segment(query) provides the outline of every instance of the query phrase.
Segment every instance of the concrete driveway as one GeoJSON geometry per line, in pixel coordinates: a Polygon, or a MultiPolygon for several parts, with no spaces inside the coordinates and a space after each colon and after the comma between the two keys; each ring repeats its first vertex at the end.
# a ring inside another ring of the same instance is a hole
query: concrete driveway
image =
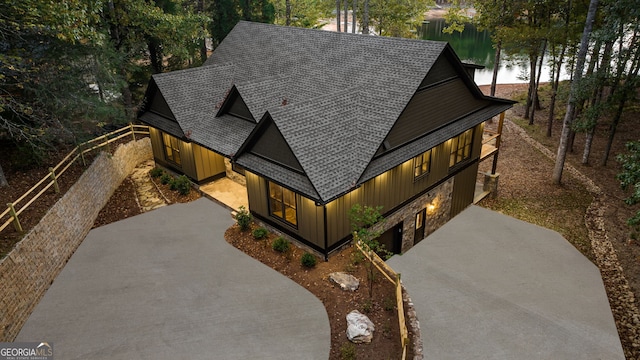
{"type": "Polygon", "coordinates": [[[204,198],[191,203],[168,206],[125,220],[92,230],[47,292],[17,337],[16,341],[46,341],[54,343],[55,358],[60,359],[328,359],[330,347],[330,326],[324,306],[316,297],[289,279],[232,247],[223,238],[224,231],[233,223],[228,210],[204,198]]]}
{"type": "Polygon", "coordinates": [[[471,206],[402,256],[395,256],[387,262],[400,273],[414,304],[419,318],[426,359],[625,359],[598,268],[581,254],[558,233],[475,206],[471,206]]]}

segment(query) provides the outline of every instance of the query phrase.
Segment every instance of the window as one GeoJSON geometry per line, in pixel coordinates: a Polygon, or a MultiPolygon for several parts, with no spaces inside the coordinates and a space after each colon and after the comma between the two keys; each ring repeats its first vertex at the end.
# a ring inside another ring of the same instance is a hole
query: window
{"type": "Polygon", "coordinates": [[[175,137],[165,133],[163,133],[163,138],[166,160],[167,160],[177,165],[181,165],[181,158],[179,144],[180,140],[175,137]]]}
{"type": "Polygon", "coordinates": [[[450,168],[457,164],[461,162],[470,158],[471,154],[473,131],[473,129],[470,129],[452,139],[451,140],[450,168]]]}
{"type": "Polygon", "coordinates": [[[430,171],[431,155],[431,150],[429,150],[421,154],[414,158],[414,178],[417,178],[429,172],[430,171]]]}
{"type": "Polygon", "coordinates": [[[292,225],[297,226],[297,193],[271,182],[268,182],[269,200],[269,206],[271,215],[280,219],[292,225]]]}

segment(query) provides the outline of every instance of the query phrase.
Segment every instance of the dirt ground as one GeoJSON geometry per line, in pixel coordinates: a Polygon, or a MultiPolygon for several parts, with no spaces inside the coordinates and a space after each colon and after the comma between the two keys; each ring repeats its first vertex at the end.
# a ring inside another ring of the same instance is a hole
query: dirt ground
{"type": "MultiPolygon", "coordinates": [[[[524,108],[518,104],[508,113],[498,165],[500,176],[498,198],[484,200],[480,205],[559,231],[586,256],[594,260],[584,219],[586,209],[594,198],[581,183],[565,172],[562,186],[556,186],[551,183],[552,161],[523,141],[513,127],[522,126],[528,134],[555,152],[561,127],[561,120],[556,120],[551,139],[545,136],[548,101],[543,92],[541,110],[537,112],[535,125],[529,126],[520,118],[524,108]]],[[[299,257],[303,251],[297,248],[287,255],[276,254],[268,245],[268,240],[255,241],[247,234],[241,234],[234,226],[226,232],[229,242],[286,275],[312,291],[325,305],[332,320],[332,338],[331,359],[341,359],[341,349],[347,341],[344,332],[346,325],[345,315],[350,309],[369,310],[377,329],[374,342],[382,344],[384,349],[369,345],[356,346],[358,358],[397,358],[400,341],[393,336],[398,332],[394,311],[388,310],[391,296],[389,283],[380,276],[374,283],[376,298],[369,304],[366,280],[362,264],[352,259],[352,248],[347,248],[326,262],[319,262],[313,270],[301,267],[299,257]],[[355,293],[344,293],[328,282],[327,276],[330,271],[348,271],[360,278],[363,288],[355,293]]],[[[583,166],[579,163],[585,136],[578,134],[574,145],[575,153],[569,154],[567,161],[602,188],[607,200],[605,210],[605,226],[630,286],[636,297],[640,294],[640,244],[631,239],[626,220],[639,208],[625,205],[622,200],[626,197],[615,177],[620,168],[614,156],[623,151],[625,141],[638,140],[638,131],[630,119],[638,115],[630,111],[617,132],[611,156],[606,168],[596,165],[583,166]]],[[[66,152],[39,167],[29,170],[15,168],[13,160],[20,157],[10,146],[0,149],[4,155],[0,161],[10,186],[0,189],[0,203],[5,204],[13,201],[43,177],[48,167],[55,164],[66,152]]],[[[115,193],[98,217],[95,227],[136,215],[140,213],[132,181],[128,178],[115,193]]],[[[25,229],[30,229],[60,196],[50,190],[20,218],[25,229]]],[[[636,330],[640,324],[626,324],[616,317],[616,321],[627,358],[640,358],[640,353],[627,327],[633,326],[636,330]]],[[[608,123],[604,122],[598,126],[591,159],[592,164],[597,164],[603,150],[608,123]]],[[[0,256],[8,252],[21,236],[10,227],[0,235],[0,256]]],[[[527,85],[500,85],[496,96],[519,100],[527,85]]],[[[76,165],[60,180],[61,192],[66,191],[80,175],[83,169],[81,165],[76,165]]],[[[191,197],[170,200],[170,202],[189,201],[191,197]]],[[[609,294],[611,304],[615,306],[615,294],[609,294]]],[[[561,119],[564,111],[560,107],[557,119],[561,119]]]]}

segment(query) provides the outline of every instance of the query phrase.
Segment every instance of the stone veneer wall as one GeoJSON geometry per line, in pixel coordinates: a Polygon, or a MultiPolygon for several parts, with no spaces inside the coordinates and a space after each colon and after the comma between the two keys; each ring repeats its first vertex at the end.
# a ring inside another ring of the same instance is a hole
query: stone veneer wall
{"type": "Polygon", "coordinates": [[[451,178],[411,202],[395,212],[385,217],[385,221],[377,226],[383,232],[393,227],[398,223],[403,222],[403,231],[401,251],[403,253],[409,250],[414,245],[415,223],[416,214],[421,210],[427,208],[425,222],[425,237],[427,236],[446,223],[450,218],[451,205],[454,179],[451,178]],[[428,205],[433,205],[433,210],[429,209],[428,205]]]}
{"type": "Polygon", "coordinates": [[[99,212],[120,184],[140,162],[153,158],[149,137],[118,146],[113,155],[101,153],[62,198],[50,209],[33,229],[29,231],[8,255],[0,261],[0,341],[5,342],[13,341],[37,304],[63,267],[91,229],[99,212]]]}
{"type": "Polygon", "coordinates": [[[242,175],[234,171],[233,171],[231,162],[228,158],[224,158],[225,167],[226,173],[226,177],[232,180],[241,185],[246,187],[246,180],[245,176],[242,175]]]}

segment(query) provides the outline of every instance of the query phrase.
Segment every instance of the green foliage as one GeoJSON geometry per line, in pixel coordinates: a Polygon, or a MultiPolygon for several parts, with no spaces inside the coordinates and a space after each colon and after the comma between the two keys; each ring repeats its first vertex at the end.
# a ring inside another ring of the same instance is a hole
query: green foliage
{"type": "Polygon", "coordinates": [[[252,216],[249,212],[244,206],[240,206],[236,215],[235,216],[235,220],[241,231],[244,231],[249,230],[252,220],[252,216]]]}
{"type": "MultiPolygon", "coordinates": [[[[640,141],[634,141],[626,143],[627,154],[618,154],[617,159],[620,163],[622,167],[622,171],[617,176],[623,190],[631,189],[630,195],[624,200],[627,205],[634,205],[640,203],[640,141]]],[[[640,210],[634,216],[628,219],[627,223],[634,228],[634,232],[640,232],[640,210]]]]}
{"type": "Polygon", "coordinates": [[[290,242],[286,239],[282,237],[278,237],[273,241],[272,245],[272,249],[281,253],[284,253],[288,251],[290,247],[290,242]]]}
{"type": "Polygon", "coordinates": [[[362,307],[363,313],[370,313],[373,307],[373,303],[371,299],[368,299],[363,302],[362,307]]]}
{"type": "Polygon", "coordinates": [[[343,343],[340,348],[341,359],[344,360],[355,360],[356,358],[356,348],[354,344],[348,341],[344,343],[343,343]]]}
{"type": "Polygon", "coordinates": [[[162,168],[158,167],[155,167],[149,171],[151,172],[149,173],[152,178],[157,178],[163,175],[164,174],[164,170],[162,168]]]}
{"type": "Polygon", "coordinates": [[[446,13],[444,17],[446,21],[447,25],[441,32],[451,34],[455,32],[460,33],[464,31],[465,23],[471,22],[471,18],[465,15],[465,9],[463,9],[460,0],[454,0],[450,7],[448,8],[446,13]]]}
{"type": "Polygon", "coordinates": [[[352,206],[349,212],[349,217],[352,229],[358,238],[372,250],[384,259],[388,258],[393,254],[386,249],[384,245],[379,243],[377,239],[382,233],[381,229],[374,230],[374,225],[380,223],[385,220],[380,213],[383,207],[379,206],[375,207],[366,206],[362,207],[359,203],[352,206]]]}
{"type": "Polygon", "coordinates": [[[160,182],[165,185],[171,183],[173,178],[172,177],[172,176],[167,173],[164,173],[160,178],[160,182]]]}
{"type": "MultiPolygon", "coordinates": [[[[291,8],[291,13],[290,26],[309,28],[318,28],[327,23],[325,22],[321,22],[322,19],[329,18],[333,16],[331,11],[335,10],[335,2],[329,1],[290,0],[291,8]]],[[[282,25],[286,24],[286,0],[275,0],[273,3],[275,7],[275,23],[282,25]]]]}
{"type": "Polygon", "coordinates": [[[302,255],[301,259],[301,263],[304,267],[311,268],[315,266],[317,262],[316,256],[311,253],[307,252],[306,252],[302,255]]]}
{"type": "Polygon", "coordinates": [[[259,240],[265,238],[268,234],[268,230],[262,227],[261,227],[253,230],[252,234],[254,238],[254,239],[259,240]]]}
{"type": "Polygon", "coordinates": [[[429,5],[433,3],[432,1],[412,0],[408,0],[400,1],[396,0],[392,1],[384,0],[369,0],[369,13],[370,23],[375,29],[378,34],[383,36],[404,37],[415,37],[414,32],[418,25],[422,23],[424,13],[429,5]]]}
{"type": "Polygon", "coordinates": [[[385,298],[383,302],[383,306],[384,310],[389,311],[394,310],[396,305],[396,302],[394,298],[388,297],[386,298],[385,298]]]}
{"type": "Polygon", "coordinates": [[[190,193],[191,187],[191,183],[187,177],[188,176],[182,175],[177,178],[173,179],[170,183],[170,188],[177,191],[182,195],[186,195],[190,193]]]}

